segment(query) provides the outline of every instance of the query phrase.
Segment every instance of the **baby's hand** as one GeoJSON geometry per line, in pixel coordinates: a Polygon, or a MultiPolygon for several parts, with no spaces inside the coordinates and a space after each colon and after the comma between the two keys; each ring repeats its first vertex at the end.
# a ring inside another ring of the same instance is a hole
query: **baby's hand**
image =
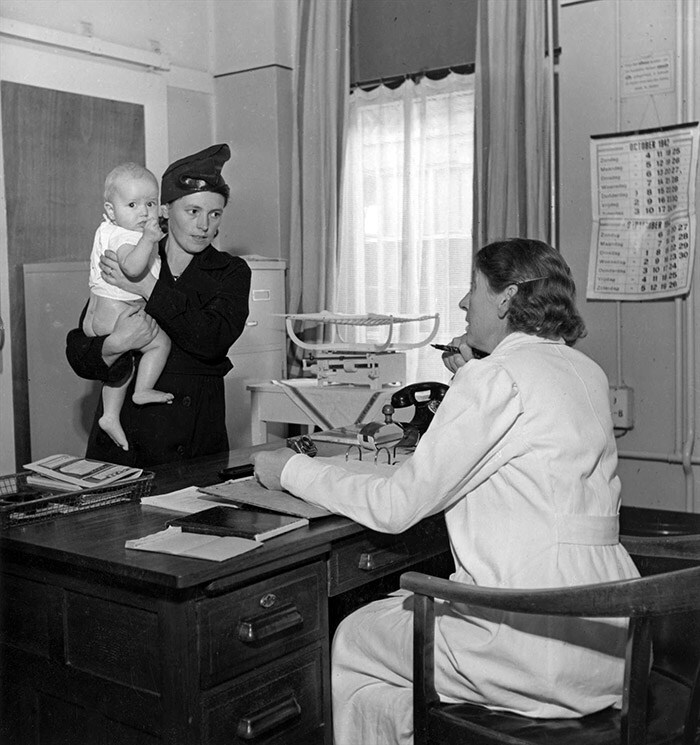
{"type": "Polygon", "coordinates": [[[156,216],[148,219],[144,226],[144,230],[143,233],[145,238],[155,243],[159,241],[163,238],[164,234],[160,229],[158,219],[156,216]]]}

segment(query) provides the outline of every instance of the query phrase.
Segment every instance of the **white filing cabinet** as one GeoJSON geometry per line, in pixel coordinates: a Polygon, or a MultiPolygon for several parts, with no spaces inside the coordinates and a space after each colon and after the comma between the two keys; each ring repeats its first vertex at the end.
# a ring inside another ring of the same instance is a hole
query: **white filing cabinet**
{"type": "Polygon", "coordinates": [[[251,435],[250,394],[246,387],[250,383],[286,378],[286,331],[284,318],[285,308],[285,261],[260,257],[244,256],[252,271],[248,318],[245,331],[230,350],[229,357],[235,368],[225,377],[227,424],[231,448],[252,445],[251,435]]]}
{"type": "MultiPolygon", "coordinates": [[[[76,326],[88,293],[88,262],[24,264],[29,412],[31,435],[31,459],[37,459],[59,451],[79,455],[84,454],[88,435],[100,390],[99,384],[78,378],[68,365],[65,354],[65,342],[68,331],[76,326]]],[[[248,381],[284,378],[286,370],[285,329],[283,316],[272,315],[285,313],[285,262],[245,256],[252,270],[249,319],[245,331],[228,354],[235,368],[225,378],[227,424],[231,448],[250,445],[250,395],[246,388],[248,381]]]]}

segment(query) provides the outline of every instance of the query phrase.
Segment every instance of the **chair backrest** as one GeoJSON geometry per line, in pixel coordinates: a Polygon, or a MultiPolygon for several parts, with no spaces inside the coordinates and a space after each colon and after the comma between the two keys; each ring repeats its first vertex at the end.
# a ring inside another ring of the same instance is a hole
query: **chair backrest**
{"type": "MultiPolygon", "coordinates": [[[[584,617],[630,617],[626,655],[621,718],[621,742],[641,745],[646,742],[646,720],[651,652],[653,617],[700,609],[700,566],[635,579],[581,586],[537,589],[501,589],[463,584],[414,572],[401,575],[401,587],[415,593],[414,670],[414,687],[416,696],[428,707],[438,701],[433,679],[434,659],[434,598],[485,608],[529,614],[584,617]]],[[[684,742],[694,743],[700,705],[700,668],[698,668],[689,700],[684,742]]],[[[419,706],[414,713],[416,731],[425,726],[425,713],[419,706]]]]}
{"type": "Polygon", "coordinates": [[[463,584],[414,572],[404,573],[400,586],[415,593],[482,607],[529,614],[604,617],[640,617],[662,615],[700,608],[700,566],[628,580],[568,587],[533,589],[502,589],[463,584]]]}

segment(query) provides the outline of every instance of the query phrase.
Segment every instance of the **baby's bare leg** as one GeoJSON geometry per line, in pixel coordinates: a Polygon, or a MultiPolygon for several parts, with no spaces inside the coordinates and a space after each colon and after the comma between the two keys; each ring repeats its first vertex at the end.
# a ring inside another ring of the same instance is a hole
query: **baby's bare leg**
{"type": "Polygon", "coordinates": [[[155,403],[172,403],[174,395],[153,389],[164,368],[171,346],[170,338],[159,328],[157,334],[150,343],[141,349],[142,355],[137,374],[134,393],[132,395],[132,401],[139,405],[155,403]]]}
{"type": "MultiPolygon", "coordinates": [[[[124,450],[129,450],[128,440],[120,422],[120,414],[126,395],[127,386],[131,380],[131,376],[120,384],[105,384],[102,389],[103,415],[98,419],[98,424],[102,430],[106,432],[115,443],[124,450]]],[[[108,335],[113,329],[119,314],[133,305],[130,303],[97,295],[91,292],[87,310],[83,325],[83,332],[89,336],[101,336],[108,335]]]]}
{"type": "Polygon", "coordinates": [[[125,399],[128,385],[131,379],[130,375],[122,384],[116,385],[105,384],[102,389],[103,414],[98,421],[100,428],[108,434],[115,443],[125,451],[129,449],[128,440],[120,422],[120,412],[125,399]]]}

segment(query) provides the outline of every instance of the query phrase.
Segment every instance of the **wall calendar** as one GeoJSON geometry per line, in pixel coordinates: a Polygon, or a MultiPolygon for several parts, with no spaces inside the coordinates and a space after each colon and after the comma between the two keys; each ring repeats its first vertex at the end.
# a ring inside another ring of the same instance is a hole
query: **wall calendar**
{"type": "Polygon", "coordinates": [[[590,146],[593,219],[587,289],[588,299],[619,300],[653,300],[684,295],[689,291],[692,279],[696,232],[695,187],[698,159],[699,130],[698,122],[629,133],[592,136],[590,146]]]}

